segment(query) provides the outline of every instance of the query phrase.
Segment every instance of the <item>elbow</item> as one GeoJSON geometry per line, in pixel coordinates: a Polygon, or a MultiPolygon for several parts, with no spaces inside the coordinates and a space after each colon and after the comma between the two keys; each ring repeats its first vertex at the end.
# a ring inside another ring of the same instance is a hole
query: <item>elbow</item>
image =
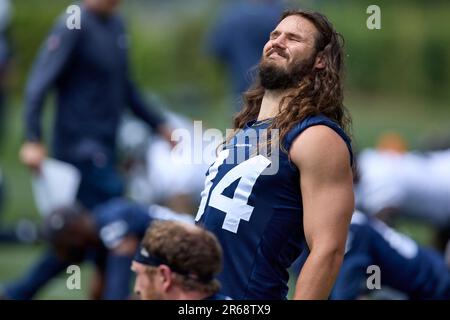
{"type": "Polygon", "coordinates": [[[311,249],[310,253],[310,257],[314,257],[315,259],[319,259],[323,264],[329,266],[330,269],[339,269],[343,261],[344,256],[345,252],[345,246],[333,245],[327,246],[318,246],[311,249]]]}

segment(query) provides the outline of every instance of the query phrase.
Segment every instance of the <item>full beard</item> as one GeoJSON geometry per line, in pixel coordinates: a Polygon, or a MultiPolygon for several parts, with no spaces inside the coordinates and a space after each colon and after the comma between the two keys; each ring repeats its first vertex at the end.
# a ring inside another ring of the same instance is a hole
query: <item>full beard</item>
{"type": "Polygon", "coordinates": [[[262,59],[259,65],[259,76],[262,87],[268,90],[282,90],[294,88],[300,83],[302,79],[312,71],[315,60],[315,56],[313,54],[310,58],[303,60],[295,60],[286,68],[278,66],[275,63],[268,61],[266,57],[262,59]]]}

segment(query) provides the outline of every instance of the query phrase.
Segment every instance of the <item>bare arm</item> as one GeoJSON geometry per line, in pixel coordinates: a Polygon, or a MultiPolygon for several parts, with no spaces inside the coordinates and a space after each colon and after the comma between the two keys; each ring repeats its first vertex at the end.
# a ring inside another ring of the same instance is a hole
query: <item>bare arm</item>
{"type": "Polygon", "coordinates": [[[290,155],[293,162],[298,168],[300,172],[300,183],[302,192],[304,229],[306,240],[310,249],[310,253],[304,265],[297,281],[294,299],[327,299],[333,286],[343,259],[347,235],[351,217],[354,208],[353,183],[349,152],[345,143],[340,136],[327,126],[314,126],[304,131],[294,142],[290,150],[290,155]]]}

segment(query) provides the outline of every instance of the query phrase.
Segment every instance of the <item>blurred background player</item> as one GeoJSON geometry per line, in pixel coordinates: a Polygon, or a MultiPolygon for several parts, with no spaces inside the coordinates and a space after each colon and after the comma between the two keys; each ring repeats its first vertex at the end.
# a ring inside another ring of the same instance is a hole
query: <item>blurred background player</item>
{"type": "Polygon", "coordinates": [[[52,145],[53,157],[72,164],[80,170],[82,178],[78,194],[78,200],[84,207],[91,208],[113,197],[120,196],[123,191],[122,181],[116,169],[116,134],[121,117],[127,106],[140,118],[170,141],[170,132],[161,114],[148,108],[131,79],[128,64],[128,47],[127,36],[122,19],[116,13],[121,0],[85,0],[82,5],[81,18],[81,29],[68,29],[66,25],[67,15],[62,15],[41,49],[30,76],[26,91],[25,121],[26,141],[21,150],[21,160],[32,169],[38,170],[47,153],[42,141],[41,114],[45,97],[50,89],[57,89],[57,103],[52,145]]]}
{"type": "Polygon", "coordinates": [[[135,292],[142,300],[224,300],[229,298],[218,293],[221,284],[215,278],[222,268],[222,252],[219,242],[213,234],[199,227],[173,221],[155,221],[148,229],[132,264],[132,270],[136,273],[135,292]]]}
{"type": "Polygon", "coordinates": [[[241,96],[249,87],[253,81],[254,76],[250,73],[257,65],[260,59],[262,50],[268,39],[268,36],[275,27],[283,11],[282,1],[278,0],[249,0],[239,1],[233,0],[226,3],[222,8],[219,15],[215,20],[215,24],[212,26],[207,38],[206,49],[214,58],[225,66],[229,77],[231,81],[233,104],[236,112],[240,110],[242,103],[241,96]]]}
{"type": "Polygon", "coordinates": [[[187,224],[193,224],[193,218],[189,215],[175,213],[169,209],[154,205],[150,207],[138,205],[125,199],[113,199],[104,204],[99,206],[91,212],[79,206],[67,207],[58,209],[47,217],[43,227],[43,235],[50,243],[59,257],[71,263],[80,263],[94,253],[96,269],[91,288],[91,298],[104,299],[128,299],[130,292],[131,268],[131,262],[139,243],[143,237],[147,228],[155,219],[170,220],[179,220],[187,224]],[[96,254],[100,251],[104,256],[96,254]]]}
{"type": "MultiPolygon", "coordinates": [[[[165,124],[164,118],[157,112],[148,108],[133,83],[129,74],[127,36],[122,19],[116,12],[121,0],[84,0],[81,9],[81,29],[68,29],[66,25],[67,16],[63,15],[58,21],[42,47],[34,64],[27,86],[25,100],[25,124],[26,140],[20,151],[21,161],[37,172],[46,155],[41,128],[41,115],[46,94],[53,88],[57,92],[57,105],[53,130],[52,155],[57,159],[67,162],[77,167],[81,174],[81,182],[76,199],[85,207],[91,209],[111,198],[121,196],[123,192],[123,184],[116,167],[116,135],[120,119],[126,107],[130,107],[132,111],[166,139],[170,140],[170,130],[165,124]]],[[[7,289],[9,297],[13,299],[27,299],[32,297],[41,282],[47,282],[43,275],[57,274],[67,266],[55,256],[53,252],[47,251],[30,270],[27,277],[28,281],[7,289]]]]}
{"type": "Polygon", "coordinates": [[[397,133],[385,133],[380,138],[376,148],[365,149],[358,156],[359,179],[355,186],[356,202],[357,207],[371,215],[377,216],[392,223],[399,217],[404,217],[428,224],[437,230],[435,244],[440,251],[444,251],[450,237],[450,149],[438,150],[426,152],[408,151],[405,140],[397,133]]]}
{"type": "Polygon", "coordinates": [[[343,263],[331,295],[331,299],[355,299],[363,297],[370,292],[367,286],[367,280],[370,275],[367,270],[370,265],[377,265],[380,269],[380,277],[381,289],[388,287],[396,290],[412,299],[431,299],[450,300],[450,270],[443,257],[434,250],[420,246],[412,239],[390,228],[378,219],[367,216],[356,210],[353,215],[346,247],[346,252],[343,263]]]}
{"type": "Polygon", "coordinates": [[[171,127],[176,128],[174,138],[178,140],[174,149],[168,142],[157,135],[149,133],[140,120],[128,117],[122,124],[119,136],[120,147],[127,179],[127,195],[137,202],[149,205],[155,203],[172,209],[177,212],[196,212],[200,199],[200,194],[204,184],[204,174],[215,157],[215,150],[219,141],[203,141],[203,145],[197,145],[199,136],[205,133],[194,127],[192,120],[178,113],[165,111],[164,116],[171,127]]]}

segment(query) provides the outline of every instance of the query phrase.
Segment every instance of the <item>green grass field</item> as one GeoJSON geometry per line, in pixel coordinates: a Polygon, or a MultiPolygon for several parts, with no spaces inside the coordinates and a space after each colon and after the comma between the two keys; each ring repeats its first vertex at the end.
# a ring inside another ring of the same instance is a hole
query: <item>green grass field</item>
{"type": "MultiPolygon", "coordinates": [[[[20,277],[29,265],[38,258],[45,248],[39,245],[12,245],[0,244],[0,259],[1,263],[0,274],[0,284],[4,285],[7,282],[20,277]]],[[[87,298],[87,291],[89,287],[89,280],[91,275],[92,269],[91,265],[83,264],[81,267],[81,290],[69,290],[66,285],[66,282],[70,274],[64,273],[51,281],[36,297],[36,299],[50,299],[55,300],[66,299],[75,300],[87,298]]]]}

